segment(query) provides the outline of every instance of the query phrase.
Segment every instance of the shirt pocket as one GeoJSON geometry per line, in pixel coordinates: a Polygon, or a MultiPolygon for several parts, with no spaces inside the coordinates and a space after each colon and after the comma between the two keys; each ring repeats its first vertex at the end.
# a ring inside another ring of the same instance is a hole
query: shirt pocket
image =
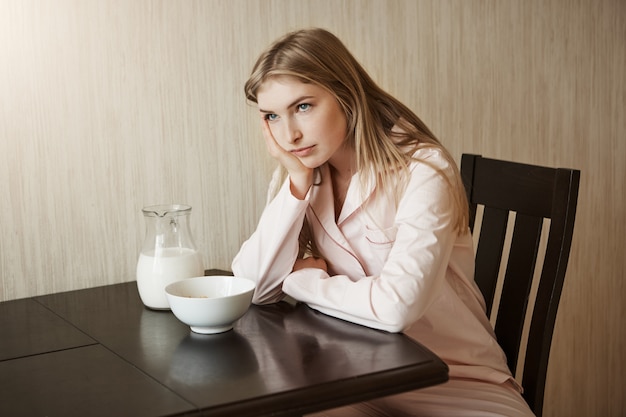
{"type": "Polygon", "coordinates": [[[376,228],[366,225],[365,232],[365,236],[370,245],[374,249],[388,249],[392,247],[395,242],[398,228],[396,226],[384,229],[376,228]]]}

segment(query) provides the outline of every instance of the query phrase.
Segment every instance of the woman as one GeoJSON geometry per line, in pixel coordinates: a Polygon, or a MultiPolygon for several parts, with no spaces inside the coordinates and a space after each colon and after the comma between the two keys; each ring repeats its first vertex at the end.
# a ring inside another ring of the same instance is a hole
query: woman
{"type": "Polygon", "coordinates": [[[258,304],[277,302],[287,295],[329,315],[388,332],[403,332],[429,347],[450,366],[450,380],[446,384],[320,413],[320,415],[428,416],[477,415],[525,416],[532,415],[506,365],[506,360],[487,318],[483,298],[473,280],[474,261],[465,195],[458,171],[452,157],[419,118],[411,110],[377,86],[337,37],[321,28],[291,32],[275,42],[259,58],[245,87],[246,98],[258,105],[262,130],[269,152],[281,165],[271,182],[268,203],[252,236],[243,244],[231,267],[236,275],[256,278],[257,286],[253,301],[258,304]]]}

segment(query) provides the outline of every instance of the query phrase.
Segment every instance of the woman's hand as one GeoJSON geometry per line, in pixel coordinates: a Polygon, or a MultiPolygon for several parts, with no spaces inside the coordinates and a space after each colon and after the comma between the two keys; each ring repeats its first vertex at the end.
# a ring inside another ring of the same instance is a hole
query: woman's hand
{"type": "Polygon", "coordinates": [[[262,119],[262,129],[267,148],[271,156],[279,162],[288,172],[291,182],[291,191],[294,196],[301,200],[305,197],[313,181],[313,169],[306,167],[296,156],[282,148],[275,139],[268,124],[267,120],[262,119]]]}
{"type": "Polygon", "coordinates": [[[327,265],[324,259],[320,258],[310,257],[302,259],[297,259],[294,265],[292,272],[302,269],[307,268],[312,268],[321,269],[327,272],[327,265]]]}

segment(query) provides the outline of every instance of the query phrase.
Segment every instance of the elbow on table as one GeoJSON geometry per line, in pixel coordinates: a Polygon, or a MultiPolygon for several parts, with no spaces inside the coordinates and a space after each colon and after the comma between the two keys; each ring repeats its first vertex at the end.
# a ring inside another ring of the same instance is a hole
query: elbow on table
{"type": "Polygon", "coordinates": [[[409,327],[411,323],[406,320],[402,319],[398,319],[400,320],[393,321],[389,321],[384,324],[384,330],[390,333],[400,333],[402,332],[409,327]]]}
{"type": "Polygon", "coordinates": [[[257,286],[255,289],[252,300],[252,303],[256,305],[263,305],[275,303],[281,301],[285,295],[280,285],[276,286],[260,285],[257,280],[257,286]]]}
{"type": "Polygon", "coordinates": [[[410,324],[405,320],[401,317],[397,317],[393,318],[389,316],[383,317],[379,316],[373,320],[368,320],[364,322],[360,320],[350,320],[363,325],[391,333],[400,333],[404,331],[410,324]]]}
{"type": "Polygon", "coordinates": [[[400,333],[410,327],[415,320],[413,318],[406,308],[396,303],[391,303],[385,308],[377,310],[377,316],[381,325],[381,328],[386,331],[392,333],[400,333]]]}

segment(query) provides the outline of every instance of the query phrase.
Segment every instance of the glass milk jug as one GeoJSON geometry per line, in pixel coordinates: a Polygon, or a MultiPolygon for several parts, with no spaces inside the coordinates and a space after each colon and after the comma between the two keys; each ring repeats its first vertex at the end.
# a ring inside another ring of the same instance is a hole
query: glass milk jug
{"type": "Polygon", "coordinates": [[[189,225],[189,219],[192,207],[184,205],[158,205],[146,207],[142,210],[146,224],[146,235],[137,265],[137,283],[139,294],[144,305],[149,308],[166,310],[170,308],[165,293],[165,287],[171,283],[186,278],[195,277],[204,275],[201,256],[197,250],[192,238],[189,225]]]}

